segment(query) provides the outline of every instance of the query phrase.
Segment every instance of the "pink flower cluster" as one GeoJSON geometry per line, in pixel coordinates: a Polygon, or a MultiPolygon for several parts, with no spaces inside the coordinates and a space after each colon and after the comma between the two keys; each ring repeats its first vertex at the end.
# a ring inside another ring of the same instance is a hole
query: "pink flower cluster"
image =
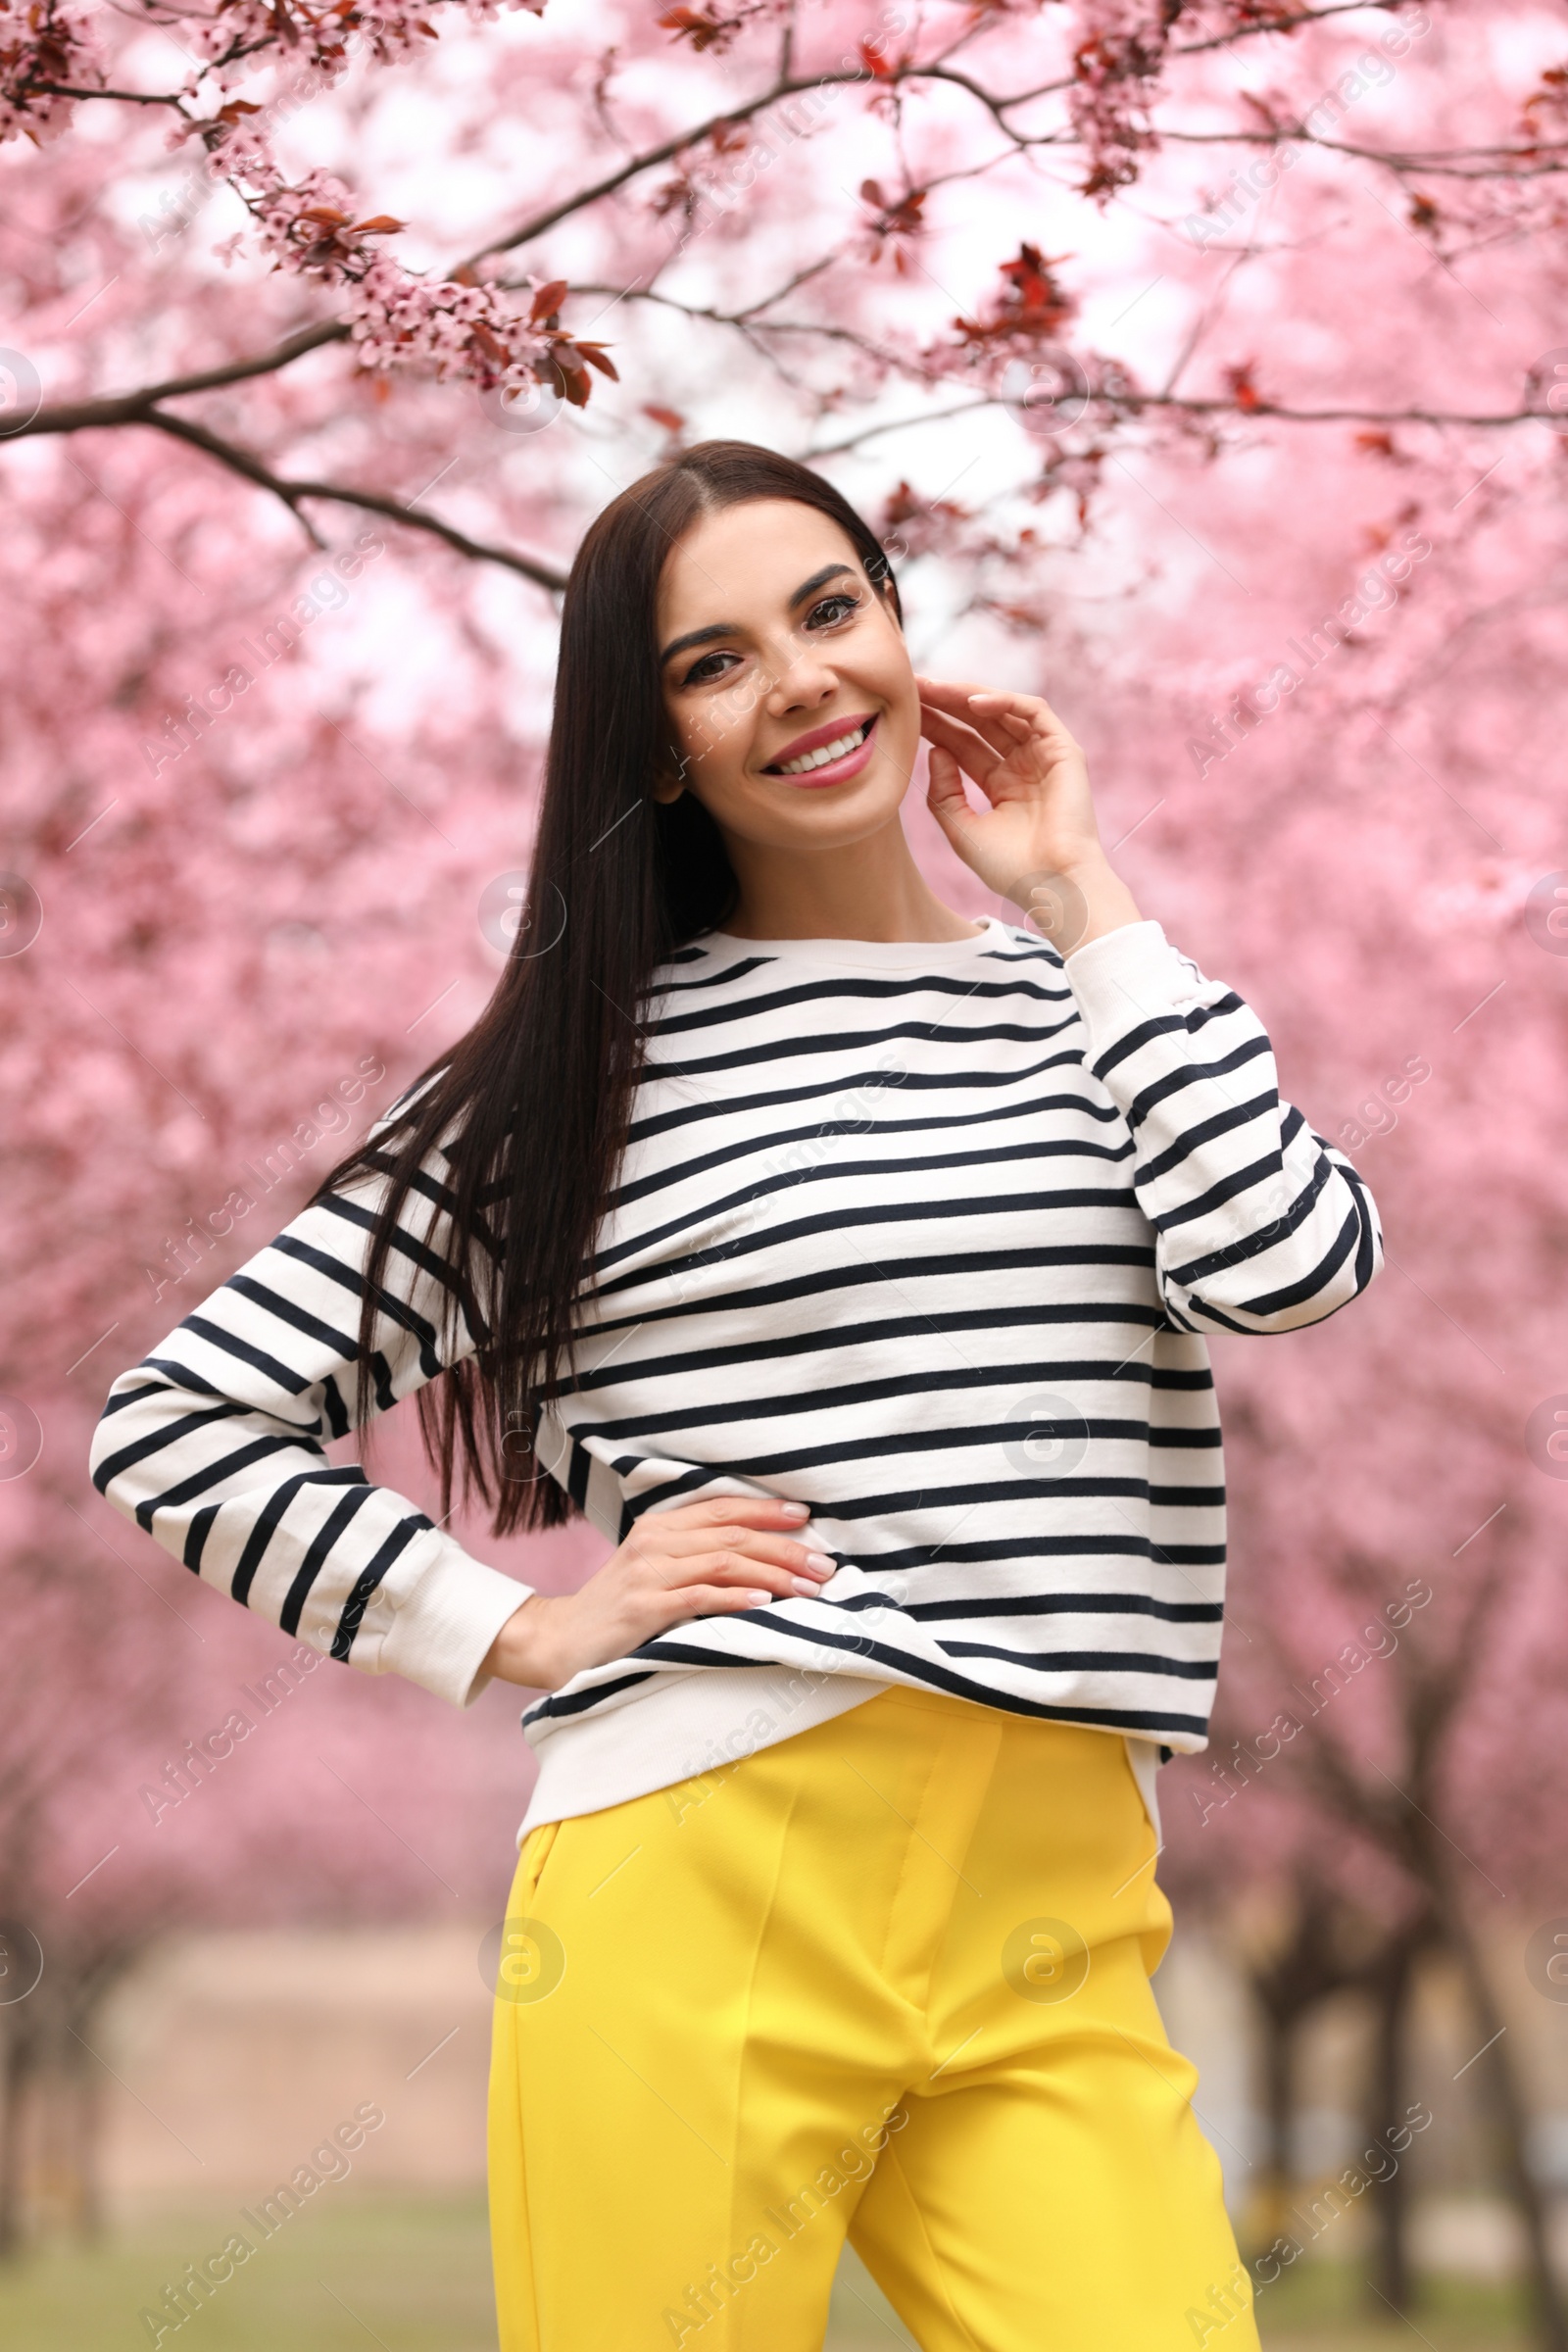
{"type": "Polygon", "coordinates": [[[1150,122],[1150,112],[1164,65],[1168,33],[1177,12],[1160,0],[1079,0],[1069,110],[1075,129],[1087,148],[1089,168],[1081,192],[1103,199],[1137,178],[1140,154],[1157,143],[1150,122]]]}
{"type": "Polygon", "coordinates": [[[481,390],[516,390],[533,381],[554,381],[551,366],[552,337],[533,328],[528,317],[510,308],[502,291],[488,285],[421,281],[385,254],[374,257],[348,300],[352,338],[363,367],[385,370],[414,364],[431,365],[439,377],[461,376],[475,382],[481,390]]]}
{"type": "MultiPolygon", "coordinates": [[[[592,370],[614,374],[600,346],[574,343],[558,325],[565,285],[532,286],[532,304],[519,305],[502,289],[466,275],[430,282],[408,270],[378,243],[405,225],[388,215],[360,216],[347,185],[321,170],[290,184],[272,157],[268,107],[230,97],[210,116],[195,111],[205,89],[229,89],[268,64],[288,62],[295,104],[304,85],[333,86],[357,53],[391,64],[435,35],[424,12],[400,0],[336,0],[318,15],[296,0],[220,0],[215,12],[197,17],[176,4],[168,16],[200,63],[179,92],[168,94],[176,120],[168,144],[177,148],[199,138],[213,177],[227,181],[244,203],[275,267],[347,291],[346,319],[362,365],[379,371],[414,366],[471,380],[483,391],[511,392],[540,382],[578,406],[587,400],[592,370]]],[[[85,12],[65,0],[0,0],[0,139],[23,132],[39,144],[65,130],[78,98],[104,86],[105,70],[85,12]]],[[[545,0],[450,0],[474,20],[494,19],[503,5],[540,12],[545,0]]]]}
{"type": "Polygon", "coordinates": [[[552,349],[564,341],[553,324],[554,307],[565,290],[554,288],[549,312],[519,311],[502,288],[476,281],[421,279],[373,242],[403,225],[386,215],[356,220],[351,194],[339,179],[318,170],[292,186],[253,152],[244,159],[244,175],[260,190],[246,199],[276,267],[348,288],[346,316],[362,366],[382,371],[413,365],[431,367],[439,377],[467,377],[485,391],[556,379],[552,349]]]}
{"type": "Polygon", "coordinates": [[[68,0],[0,0],[0,143],[21,133],[41,146],[60,134],[70,122],[74,101],[59,94],[62,89],[91,87],[103,81],[103,61],[86,10],[70,5],[68,0]]]}
{"type": "MultiPolygon", "coordinates": [[[[232,86],[255,70],[255,59],[273,50],[297,72],[318,73],[325,83],[337,77],[352,51],[367,50],[381,66],[400,62],[437,34],[428,18],[434,5],[460,5],[472,22],[492,21],[499,13],[504,0],[423,0],[421,5],[387,4],[387,0],[336,0],[318,13],[297,0],[219,0],[213,13],[189,14],[178,8],[182,38],[224,87],[232,86]]],[[[505,5],[541,15],[545,0],[505,0],[505,5]]]]}

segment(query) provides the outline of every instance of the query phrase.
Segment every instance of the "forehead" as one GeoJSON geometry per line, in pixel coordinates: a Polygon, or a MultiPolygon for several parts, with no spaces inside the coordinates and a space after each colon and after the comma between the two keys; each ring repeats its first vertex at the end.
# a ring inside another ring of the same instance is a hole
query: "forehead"
{"type": "Polygon", "coordinates": [[[790,599],[806,580],[831,563],[841,562],[861,570],[854,545],[839,524],[820,511],[792,500],[760,500],[703,514],[674,546],[661,576],[658,614],[661,638],[709,623],[773,619],[788,609],[790,599]]]}

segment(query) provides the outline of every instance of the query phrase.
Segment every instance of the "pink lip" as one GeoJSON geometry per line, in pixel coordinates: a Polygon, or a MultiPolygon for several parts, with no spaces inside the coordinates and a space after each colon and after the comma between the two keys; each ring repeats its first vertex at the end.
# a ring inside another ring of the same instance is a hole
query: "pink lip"
{"type": "Polygon", "coordinates": [[[855,726],[865,725],[867,730],[861,742],[842,758],[796,776],[787,776],[780,779],[794,786],[811,787],[836,783],[857,774],[869,759],[874,742],[877,719],[873,713],[858,717],[836,720],[800,737],[782,750],[765,772],[774,772],[786,762],[834,740],[855,726]]]}

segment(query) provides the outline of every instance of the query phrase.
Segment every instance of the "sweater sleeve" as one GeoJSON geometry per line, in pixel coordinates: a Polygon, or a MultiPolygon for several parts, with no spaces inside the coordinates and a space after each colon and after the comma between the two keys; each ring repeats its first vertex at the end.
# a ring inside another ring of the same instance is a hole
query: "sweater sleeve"
{"type": "MultiPolygon", "coordinates": [[[[379,1174],[305,1210],[178,1324],[151,1355],[114,1380],[90,1446],[91,1479],[112,1505],[203,1579],[319,1652],[370,1673],[395,1671],[460,1705],[468,1705],[488,1679],[478,1669],[499,1629],[532,1590],[474,1558],[405,1496],[369,1481],[358,1462],[333,1467],[323,1448],[354,1426],[359,1384],[352,1368],[372,1219],[390,1180],[379,1174]]],[[[439,1148],[428,1155],[403,1206],[378,1303],[371,1413],[379,1413],[474,1351],[475,1340],[460,1297],[447,1338],[441,1309],[452,1282],[440,1250],[448,1215],[447,1159],[439,1148]]]]}
{"type": "Polygon", "coordinates": [[[1382,1264],[1381,1235],[1374,1203],[1356,1171],[1279,1093],[1270,1040],[1250,1007],[1228,986],[1208,980],[1167,941],[1158,922],[1143,921],[1110,931],[1067,956],[1065,967],[1089,1039],[1085,1062],[1124,1114],[1133,1141],[1135,1189],[1156,1237],[1156,1271],[1165,1309],[1178,1328],[1270,1334],[1322,1320],[1366,1288],[1382,1264]]]}

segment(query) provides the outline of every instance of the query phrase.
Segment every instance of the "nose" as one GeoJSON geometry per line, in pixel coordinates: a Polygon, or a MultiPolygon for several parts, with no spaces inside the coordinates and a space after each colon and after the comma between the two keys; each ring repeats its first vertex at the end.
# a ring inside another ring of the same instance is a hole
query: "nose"
{"type": "Polygon", "coordinates": [[[763,705],[770,716],[783,717],[795,711],[818,708],[832,698],[839,684],[836,671],[817,647],[791,638],[778,645],[774,651],[775,678],[763,705]]]}

